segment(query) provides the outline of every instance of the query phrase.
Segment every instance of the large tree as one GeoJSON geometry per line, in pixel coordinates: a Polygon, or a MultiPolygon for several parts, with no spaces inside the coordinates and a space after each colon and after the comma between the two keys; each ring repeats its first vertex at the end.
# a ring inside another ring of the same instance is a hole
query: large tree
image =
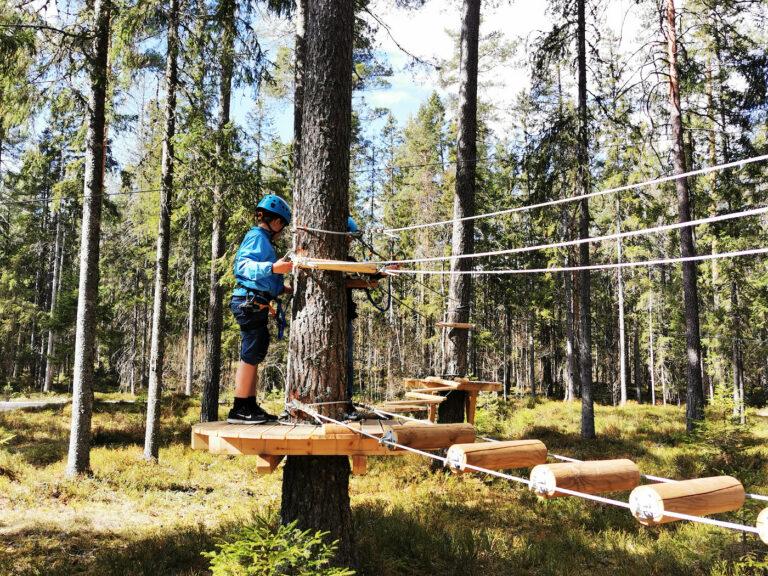
{"type": "Polygon", "coordinates": [[[86,143],[83,212],[81,230],[80,265],[73,381],[72,414],[66,475],[71,476],[86,472],[90,466],[90,448],[96,332],[96,319],[99,279],[99,246],[101,227],[101,212],[104,188],[105,150],[106,127],[105,116],[108,73],[108,58],[111,0],[95,0],[93,7],[93,47],[87,57],[89,74],[88,123],[86,143]]]}
{"type": "Polygon", "coordinates": [[[176,95],[178,79],[177,63],[179,44],[178,32],[179,20],[179,0],[170,0],[168,12],[167,54],[165,75],[166,87],[165,121],[162,150],[161,169],[160,215],[158,226],[151,340],[150,365],[144,457],[148,459],[157,459],[159,448],[159,429],[160,405],[163,383],[163,369],[166,322],[166,309],[168,285],[168,271],[171,237],[171,211],[174,171],[174,143],[176,120],[176,95]]]}
{"type": "MultiPolygon", "coordinates": [[[[686,415],[686,427],[689,432],[695,428],[696,422],[704,419],[704,402],[701,369],[701,346],[699,320],[699,306],[697,286],[697,270],[695,261],[682,262],[682,278],[685,321],[687,372],[686,415]]],[[[672,129],[672,152],[674,172],[680,174],[687,172],[687,163],[683,137],[683,126],[680,96],[678,62],[678,47],[676,29],[676,13],[674,0],[666,0],[664,33],[667,41],[667,53],[669,69],[669,96],[670,122],[672,129]]],[[[691,219],[690,196],[688,179],[684,177],[675,180],[678,205],[678,217],[680,222],[686,222],[691,219]]],[[[694,257],[696,253],[693,237],[693,231],[690,226],[680,229],[680,249],[683,257],[694,257]]]]}
{"type": "MultiPolygon", "coordinates": [[[[351,91],[354,3],[331,0],[309,0],[306,7],[306,51],[302,113],[299,181],[294,202],[297,224],[309,227],[339,231],[346,231],[349,179],[349,158],[351,134],[351,91]]],[[[346,370],[347,315],[343,275],[336,272],[298,272],[295,277],[296,296],[293,302],[291,334],[289,342],[288,399],[308,403],[341,401],[345,398],[346,370]]],[[[353,560],[350,501],[348,490],[350,468],[347,457],[289,457],[284,470],[281,520],[285,523],[297,520],[300,527],[330,531],[331,538],[340,540],[338,556],[340,561],[350,564],[353,560]]],[[[314,235],[299,232],[297,248],[315,257],[339,260],[346,258],[347,247],[345,237],[337,235],[314,235]]],[[[331,417],[341,418],[344,408],[342,404],[323,405],[322,410],[331,417]]]]}
{"type": "MultiPolygon", "coordinates": [[[[475,215],[475,198],[477,155],[477,97],[480,0],[464,0],[462,10],[462,24],[460,42],[460,71],[456,179],[455,187],[451,254],[455,256],[472,253],[474,248],[474,220],[462,220],[475,215]]],[[[469,323],[472,296],[472,276],[465,273],[473,268],[473,259],[466,258],[451,260],[451,272],[458,272],[450,277],[447,321],[451,323],[469,323]]],[[[468,372],[468,331],[461,329],[449,329],[446,341],[443,373],[447,376],[466,376],[468,372]]],[[[444,422],[464,421],[464,394],[452,394],[440,407],[440,420],[444,422]]]]}
{"type": "Polygon", "coordinates": [[[226,239],[226,217],[224,201],[226,189],[221,167],[226,164],[230,151],[229,136],[227,129],[230,122],[230,110],[234,67],[236,27],[235,19],[237,5],[236,0],[221,0],[218,7],[217,17],[221,30],[219,63],[220,67],[219,88],[219,114],[216,139],[216,161],[218,169],[213,194],[213,219],[211,241],[211,259],[209,297],[204,378],[201,413],[201,421],[218,421],[218,408],[221,368],[221,344],[223,313],[223,291],[220,284],[221,276],[220,263],[225,251],[226,239]]]}

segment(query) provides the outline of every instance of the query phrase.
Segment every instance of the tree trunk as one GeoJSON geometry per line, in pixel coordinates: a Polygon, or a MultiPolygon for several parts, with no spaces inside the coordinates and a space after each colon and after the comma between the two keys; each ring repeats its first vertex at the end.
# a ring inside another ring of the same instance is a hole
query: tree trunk
{"type": "MultiPolygon", "coordinates": [[[[566,385],[565,400],[570,401],[575,400],[576,394],[575,387],[577,375],[576,374],[576,361],[574,352],[575,348],[574,322],[573,305],[573,278],[572,273],[565,273],[563,276],[565,300],[566,344],[566,385]]],[[[565,263],[566,267],[570,265],[570,258],[567,254],[565,263]]]]}
{"type": "MultiPolygon", "coordinates": [[[[655,379],[655,364],[654,341],[653,309],[653,294],[652,291],[649,295],[648,306],[649,330],[649,356],[648,365],[650,382],[651,402],[655,407],[656,402],[655,379]]],[[[649,269],[649,277],[651,276],[649,269]]]]}
{"type": "MultiPolygon", "coordinates": [[[[704,401],[700,363],[701,351],[696,262],[682,262],[683,290],[686,331],[687,363],[686,427],[689,432],[693,431],[697,422],[704,419],[704,401]]],[[[672,127],[674,171],[679,174],[687,171],[683,137],[683,130],[678,79],[677,46],[674,0],[666,0],[666,25],[667,53],[669,64],[669,82],[670,122],[672,127]]],[[[677,191],[679,222],[688,222],[691,218],[689,189],[687,178],[678,178],[675,182],[677,191]]],[[[680,244],[682,257],[694,257],[696,254],[691,226],[680,229],[680,244]]]]}
{"type": "Polygon", "coordinates": [[[94,36],[89,71],[90,81],[85,166],[84,191],[81,240],[78,303],[76,320],[75,357],[73,383],[72,414],[66,475],[70,477],[86,472],[90,467],[90,444],[96,332],[96,314],[99,278],[99,246],[102,202],[103,198],[105,160],[105,110],[108,73],[108,57],[111,0],[94,0],[94,36]]]}
{"type": "Polygon", "coordinates": [[[228,161],[230,148],[225,130],[230,121],[231,94],[234,64],[235,19],[236,7],[236,0],[221,0],[218,9],[218,17],[222,29],[220,65],[220,110],[217,135],[216,155],[219,166],[217,181],[213,193],[213,222],[212,227],[210,283],[204,378],[204,386],[201,409],[201,422],[218,421],[218,408],[221,371],[221,341],[223,317],[223,293],[220,281],[219,261],[224,254],[226,241],[226,221],[224,201],[225,187],[220,166],[228,161]]]}
{"type": "MultiPolygon", "coordinates": [[[[580,270],[579,275],[579,297],[580,343],[579,352],[582,407],[581,416],[581,438],[586,439],[595,438],[594,410],[592,392],[592,379],[591,294],[590,275],[589,270],[580,270]]],[[[577,152],[579,191],[582,195],[589,193],[588,121],[587,100],[585,21],[585,0],[578,0],[577,10],[578,78],[578,105],[579,127],[577,152]]],[[[579,239],[589,238],[589,224],[590,220],[588,199],[583,199],[580,203],[579,228],[579,239]]],[[[579,246],[579,266],[589,266],[589,244],[585,242],[579,246]]]]}
{"type": "Polygon", "coordinates": [[[741,325],[739,313],[739,308],[738,287],[735,279],[731,279],[731,312],[733,325],[732,336],[732,357],[733,391],[734,407],[733,412],[734,416],[739,418],[740,424],[745,424],[745,412],[743,378],[743,358],[741,348],[741,325]]]}
{"type": "MultiPolygon", "coordinates": [[[[456,177],[453,219],[472,217],[475,213],[475,201],[477,150],[477,89],[480,0],[463,0],[462,25],[460,45],[460,74],[456,177]]],[[[460,273],[471,270],[473,265],[472,259],[451,260],[451,272],[459,272],[450,276],[448,312],[447,321],[453,323],[469,323],[472,294],[472,275],[460,273]]],[[[468,369],[468,330],[449,329],[447,335],[443,373],[448,376],[466,376],[468,369]]],[[[471,253],[474,248],[474,220],[453,222],[451,254],[454,256],[471,253]]]]}
{"type": "MultiPolygon", "coordinates": [[[[617,267],[617,277],[619,324],[619,367],[620,389],[620,406],[626,405],[627,399],[626,359],[625,311],[624,306],[624,287],[622,269],[617,267]]],[[[620,238],[617,242],[618,258],[618,262],[622,263],[622,242],[620,238]]],[[[620,232],[620,215],[617,211],[617,232],[620,232]]]]}
{"type": "Polygon", "coordinates": [[[191,197],[190,214],[189,233],[191,245],[191,261],[189,287],[189,302],[187,327],[188,331],[187,336],[187,349],[186,368],[185,391],[186,396],[191,396],[193,391],[194,371],[194,354],[195,332],[197,300],[198,260],[198,232],[197,207],[195,199],[191,197]]]}
{"type": "Polygon", "coordinates": [[[161,185],[157,244],[150,360],[150,371],[148,387],[147,416],[144,452],[144,458],[148,460],[157,460],[159,451],[159,434],[160,410],[163,382],[167,292],[168,286],[168,264],[171,238],[170,233],[173,185],[173,165],[176,105],[179,8],[179,0],[169,0],[166,70],[166,91],[165,130],[162,151],[161,185]]]}
{"type": "MultiPolygon", "coordinates": [[[[60,210],[56,217],[56,228],[53,255],[53,273],[49,313],[52,320],[57,304],[60,282],[63,246],[63,236],[62,215],[60,210]]],[[[50,327],[48,335],[46,355],[46,367],[43,390],[46,393],[50,392],[53,379],[55,366],[53,360],[56,334],[54,329],[50,327]]]]}
{"type": "MultiPolygon", "coordinates": [[[[306,24],[306,60],[301,131],[300,181],[294,201],[299,225],[343,232],[347,229],[351,127],[351,82],[354,4],[332,0],[311,0],[307,3],[306,24]]],[[[300,271],[295,276],[296,287],[289,344],[288,399],[307,403],[343,401],[346,397],[347,359],[347,311],[343,274],[336,272],[314,272],[310,274],[300,271]]],[[[339,540],[337,559],[341,564],[354,565],[349,492],[349,460],[342,456],[312,457],[289,456],[284,470],[281,521],[287,523],[296,520],[301,528],[329,531],[331,540],[339,540]]],[[[345,238],[340,235],[312,235],[298,231],[297,247],[316,257],[343,260],[348,252],[345,238]]],[[[321,411],[334,418],[341,418],[344,411],[342,403],[323,406],[321,411]]]]}
{"type": "Polygon", "coordinates": [[[643,377],[642,364],[640,356],[640,335],[638,326],[635,324],[633,342],[633,358],[634,376],[637,398],[638,404],[642,403],[642,379],[643,377]]]}

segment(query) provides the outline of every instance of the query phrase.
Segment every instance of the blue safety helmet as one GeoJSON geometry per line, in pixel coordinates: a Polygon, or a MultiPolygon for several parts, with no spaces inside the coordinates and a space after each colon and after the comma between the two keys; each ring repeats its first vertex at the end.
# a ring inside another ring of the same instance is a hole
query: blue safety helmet
{"type": "Polygon", "coordinates": [[[348,219],[347,224],[348,228],[348,232],[353,233],[353,234],[359,232],[359,228],[353,217],[349,216],[348,219]]]}
{"type": "Polygon", "coordinates": [[[292,214],[290,207],[286,201],[277,195],[270,194],[263,197],[256,207],[259,208],[278,216],[284,220],[287,226],[291,222],[292,214]]]}

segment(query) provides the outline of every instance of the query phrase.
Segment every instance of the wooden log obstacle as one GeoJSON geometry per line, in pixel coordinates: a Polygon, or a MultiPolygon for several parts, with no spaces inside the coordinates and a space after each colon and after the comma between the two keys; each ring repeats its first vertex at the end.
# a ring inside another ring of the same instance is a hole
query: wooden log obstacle
{"type": "Polygon", "coordinates": [[[629,502],[631,512],[640,523],[646,525],[656,525],[680,520],[664,513],[669,512],[700,516],[737,510],[745,503],[745,490],[738,480],[729,476],[719,476],[673,482],[640,486],[634,489],[630,495],[629,502]]]}
{"type": "Polygon", "coordinates": [[[526,468],[545,463],[547,458],[547,448],[540,440],[517,440],[516,441],[490,442],[463,444],[455,444],[448,449],[446,465],[455,473],[460,473],[467,470],[467,465],[495,470],[513,468],[526,468]]]}
{"type": "Polygon", "coordinates": [[[590,494],[596,494],[633,489],[640,484],[640,471],[635,463],[627,459],[599,461],[575,462],[536,465],[532,470],[530,477],[530,489],[543,498],[551,498],[566,495],[556,489],[563,488],[590,494]]]}

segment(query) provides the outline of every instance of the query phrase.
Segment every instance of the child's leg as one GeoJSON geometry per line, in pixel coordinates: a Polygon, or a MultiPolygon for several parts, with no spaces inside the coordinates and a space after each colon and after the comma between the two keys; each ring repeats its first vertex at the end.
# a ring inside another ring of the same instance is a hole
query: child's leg
{"type": "Polygon", "coordinates": [[[256,395],[256,391],[258,382],[258,364],[250,364],[241,360],[240,359],[235,377],[235,391],[234,396],[237,398],[247,398],[256,395]]]}

